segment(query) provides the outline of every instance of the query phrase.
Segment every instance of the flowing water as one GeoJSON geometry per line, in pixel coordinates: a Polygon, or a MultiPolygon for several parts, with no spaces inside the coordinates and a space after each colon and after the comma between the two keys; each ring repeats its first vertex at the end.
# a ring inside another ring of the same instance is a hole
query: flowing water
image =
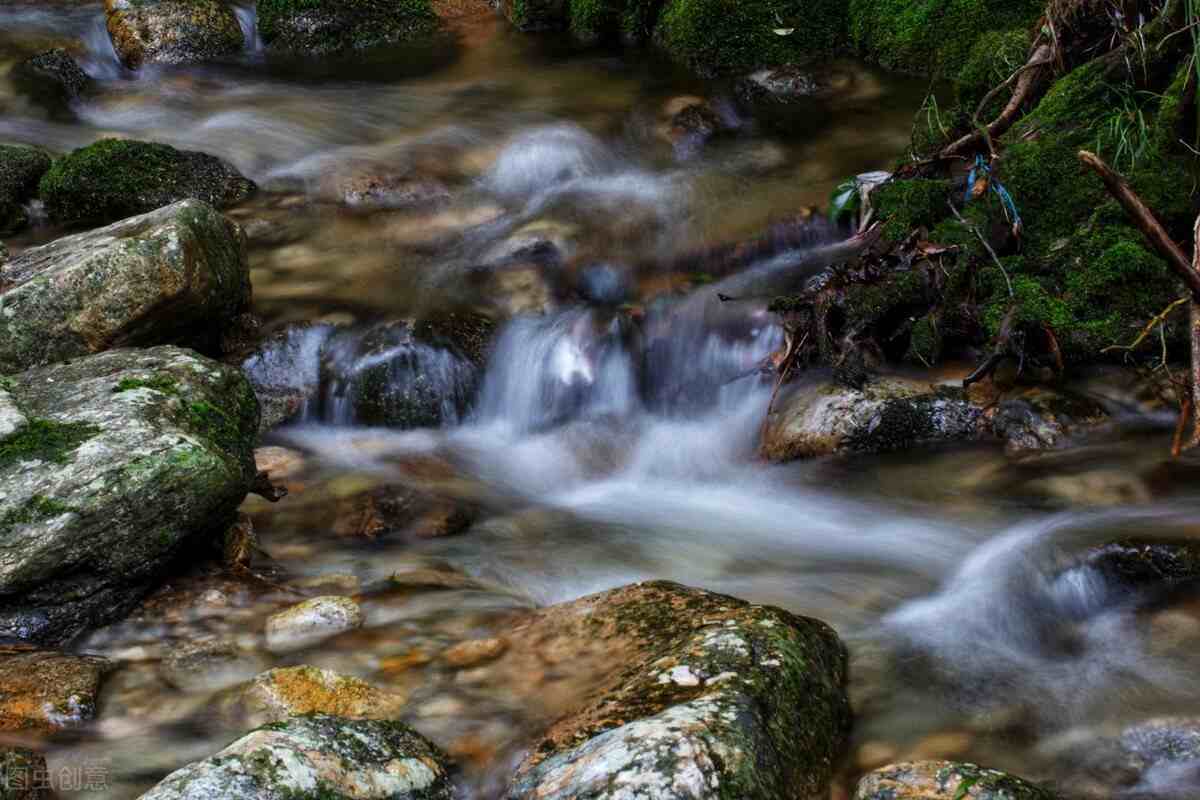
{"type": "MultiPolygon", "coordinates": [[[[462,3],[445,39],[356,62],[317,66],[264,55],[249,5],[238,6],[247,51],[229,63],[128,73],[115,60],[97,3],[17,2],[0,6],[0,137],[66,150],[112,134],[157,140],[226,157],[264,190],[231,213],[247,227],[257,310],[272,330],[300,320],[319,323],[281,333],[279,352],[246,363],[270,384],[318,386],[295,422],[267,442],[293,450],[279,476],[292,495],[277,505],[247,500],[263,550],[252,577],[207,570],[172,581],[129,621],[96,633],[81,646],[116,659],[96,722],[49,744],[51,768],[99,763],[106,778],[93,797],[130,797],[185,762],[211,754],[244,728],[227,689],[268,666],[306,663],[354,674],[408,695],[407,719],[459,759],[463,797],[495,797],[523,747],[604,665],[572,662],[551,676],[535,668],[448,669],[436,655],[454,642],[500,634],[524,610],[646,578],[669,578],[828,620],[851,646],[856,727],[842,786],[870,767],[909,756],[968,758],[1062,784],[1083,797],[1114,794],[1081,753],[1137,721],[1200,713],[1200,602],[1130,592],[1074,558],[1088,546],[1126,537],[1197,535],[1196,464],[1167,460],[1170,419],[1129,411],[1108,437],[1069,452],[1016,463],[992,447],[772,466],[756,459],[757,438],[772,390],[756,369],[783,340],[761,302],[721,304],[715,294],[766,294],[816,269],[836,233],[816,221],[786,247],[732,275],[708,275],[703,248],[760,234],[772,221],[824,203],[842,177],[885,167],[907,148],[909,127],[926,85],[845,63],[851,87],[785,135],[738,118],[725,86],[691,79],[643,54],[581,52],[508,32],[488,10],[462,3]],[[316,593],[357,595],[366,610],[367,626],[302,653],[270,654],[261,640],[265,615],[316,593]],[[29,104],[2,75],[24,52],[56,43],[74,49],[100,88],[65,115],[29,104]],[[368,333],[379,320],[427,318],[482,305],[503,321],[484,367],[397,327],[380,343],[368,333]],[[408,430],[365,427],[356,388],[382,363],[393,388],[433,393],[442,425],[408,430]],[[699,147],[665,137],[666,106],[687,95],[708,96],[737,132],[699,147]],[[405,530],[375,537],[363,508],[381,485],[417,487],[437,501],[405,530]],[[240,655],[217,668],[178,653],[230,641],[240,655]],[[357,175],[386,176],[400,196],[363,203],[357,175]],[[429,538],[453,520],[458,535],[429,538]]],[[[1128,796],[1197,797],[1200,787],[1194,768],[1151,770],[1128,796]]],[[[16,250],[56,235],[45,226],[9,243],[16,250]]]]}

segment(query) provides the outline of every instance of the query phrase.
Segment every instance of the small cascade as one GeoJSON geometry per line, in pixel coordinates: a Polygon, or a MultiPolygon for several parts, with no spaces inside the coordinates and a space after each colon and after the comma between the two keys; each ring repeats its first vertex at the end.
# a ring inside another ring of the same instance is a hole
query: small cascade
{"type": "Polygon", "coordinates": [[[627,346],[626,328],[620,317],[585,308],[573,308],[555,316],[540,318],[525,317],[514,320],[502,334],[494,350],[482,388],[477,417],[481,422],[506,423],[519,432],[537,431],[578,418],[627,415],[639,405],[634,360],[627,346]]]}
{"type": "Polygon", "coordinates": [[[95,80],[114,80],[123,76],[127,71],[120,62],[109,35],[103,13],[99,13],[90,19],[86,29],[81,36],[86,56],[81,61],[81,67],[95,80]]]}
{"type": "Polygon", "coordinates": [[[260,55],[263,51],[263,44],[258,32],[257,19],[257,6],[256,2],[242,3],[232,3],[232,8],[236,16],[243,35],[245,52],[250,55],[260,55]]]}

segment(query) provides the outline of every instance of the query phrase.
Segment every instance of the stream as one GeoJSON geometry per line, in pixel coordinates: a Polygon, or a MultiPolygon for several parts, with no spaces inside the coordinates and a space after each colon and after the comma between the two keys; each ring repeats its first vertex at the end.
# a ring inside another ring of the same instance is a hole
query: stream
{"type": "MultiPolygon", "coordinates": [[[[886,168],[907,150],[912,119],[929,85],[853,63],[835,64],[847,86],[785,134],[739,117],[726,84],[698,80],[644,54],[594,52],[512,32],[488,9],[461,11],[438,42],[322,66],[266,56],[255,38],[253,6],[239,6],[247,50],[229,63],[128,72],[115,61],[99,3],[13,2],[0,6],[0,138],[65,151],[111,135],[159,141],[224,157],[261,186],[258,195],[229,213],[247,228],[256,309],[269,333],[288,329],[294,361],[250,360],[248,370],[302,370],[323,385],[295,422],[268,434],[290,496],[274,505],[253,496],[244,504],[260,539],[254,577],[204,570],[172,580],[127,621],[93,633],[78,648],[115,659],[95,722],[51,743],[50,768],[88,762],[103,765],[105,785],[81,796],[131,798],[183,764],[218,751],[243,729],[224,699],[230,686],[273,666],[304,664],[334,669],[407,694],[406,720],[457,759],[462,798],[497,798],[530,739],[600,664],[572,663],[551,692],[541,675],[449,670],[433,656],[456,642],[499,635],[519,612],[644,579],[665,578],[819,618],[833,625],[850,647],[856,723],[837,798],[867,769],[913,757],[966,759],[1071,788],[1079,797],[1112,797],[1091,745],[1143,720],[1200,715],[1200,594],[1143,598],[1077,561],[1087,547],[1129,537],[1195,537],[1200,527],[1199,461],[1169,459],[1173,418],[1139,411],[1102,385],[1083,387],[1126,409],[1110,432],[1083,447],[1016,462],[992,445],[768,466],[755,452],[773,387],[754,370],[784,341],[764,302],[715,304],[717,287],[751,285],[833,243],[836,234],[814,219],[809,240],[731,277],[678,268],[679,256],[759,234],[775,221],[827,203],[845,177],[886,168]],[[393,381],[424,382],[445,399],[441,426],[404,430],[366,425],[348,387],[320,377],[339,358],[343,377],[366,369],[356,336],[373,323],[485,304],[505,317],[482,370],[435,349],[415,346],[393,381]],[[314,590],[359,598],[367,625],[305,652],[270,653],[262,640],[264,618],[314,590]],[[6,71],[33,50],[54,44],[74,50],[99,89],[62,116],[32,105],[11,86],[6,71]],[[391,483],[417,484],[440,501],[411,531],[377,537],[363,533],[361,497],[391,483]],[[664,136],[665,107],[688,96],[709,98],[735,131],[696,148],[664,136]],[[360,171],[400,173],[417,201],[356,209],[345,188],[360,171]],[[215,671],[176,652],[212,640],[235,642],[240,656],[215,671]],[[457,515],[456,535],[432,536],[422,529],[457,515]],[[519,266],[478,281],[476,266],[495,261],[519,266]]],[[[1128,797],[1200,797],[1200,774],[1167,769],[1150,772],[1128,797]]],[[[6,242],[16,252],[62,233],[45,224],[6,242]]]]}

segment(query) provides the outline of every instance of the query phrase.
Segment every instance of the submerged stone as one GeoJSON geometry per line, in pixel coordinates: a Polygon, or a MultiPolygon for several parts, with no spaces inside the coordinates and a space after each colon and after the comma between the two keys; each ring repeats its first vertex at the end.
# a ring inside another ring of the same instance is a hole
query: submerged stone
{"type": "Polygon", "coordinates": [[[107,28],[115,50],[122,63],[132,70],[151,63],[177,64],[207,60],[239,53],[244,46],[244,36],[236,16],[229,4],[220,0],[105,0],[107,28]]]}
{"type": "Polygon", "coordinates": [[[505,797],[550,799],[631,797],[767,799],[815,796],[826,789],[849,728],[849,706],[844,691],[846,654],[836,634],[821,622],[724,596],[663,581],[624,587],[543,610],[508,636],[511,652],[537,652],[552,663],[555,655],[604,653],[620,666],[548,730],[519,767],[505,797]]]}
{"type": "Polygon", "coordinates": [[[889,766],[868,774],[859,784],[853,800],[1055,800],[1054,794],[1022,779],[997,770],[983,768],[972,764],[940,761],[922,761],[889,766]]]}
{"type": "Polygon", "coordinates": [[[4,389],[27,422],[0,442],[0,635],[37,642],[61,642],[129,612],[186,544],[209,534],[216,537],[230,524],[255,475],[253,449],[258,413],[253,393],[238,371],[173,346],[142,350],[118,350],[3,378],[4,389]]]}
{"type": "Polygon", "coordinates": [[[100,229],[64,238],[27,251],[0,266],[0,372],[11,372],[121,346],[181,343],[214,353],[221,333],[249,303],[250,287],[241,230],[212,208],[198,201],[186,201],[100,229]]]}
{"type": "Polygon", "coordinates": [[[360,627],[363,623],[363,614],[357,603],[349,598],[337,596],[325,596],[310,599],[272,615],[267,619],[265,632],[267,648],[278,653],[305,648],[340,633],[360,627]]]}
{"type": "Polygon", "coordinates": [[[101,681],[109,666],[107,659],[93,656],[80,656],[57,652],[15,648],[0,648],[0,731],[28,730],[53,731],[76,727],[94,718],[101,681]]]}
{"type": "Polygon", "coordinates": [[[431,743],[401,723],[378,721],[354,721],[327,715],[296,716],[258,728],[212,757],[177,770],[141,797],[145,800],[259,800],[266,798],[321,798],[325,800],[451,800],[453,792],[443,754],[431,743]]]}
{"type": "Polygon", "coordinates": [[[244,200],[255,191],[255,184],[240,174],[233,166],[218,158],[201,152],[179,150],[164,144],[126,140],[104,139],[58,159],[40,181],[38,191],[51,218],[65,223],[102,222],[148,212],[184,199],[199,200],[218,208],[226,208],[244,200]]]}

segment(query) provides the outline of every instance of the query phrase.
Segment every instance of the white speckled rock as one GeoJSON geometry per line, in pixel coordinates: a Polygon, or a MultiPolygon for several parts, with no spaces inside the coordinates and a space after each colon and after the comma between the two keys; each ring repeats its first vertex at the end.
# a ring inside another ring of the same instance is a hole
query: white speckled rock
{"type": "Polygon", "coordinates": [[[244,36],[232,8],[221,0],[105,0],[107,27],[116,52],[123,63],[131,69],[136,69],[147,63],[188,63],[237,54],[243,49],[244,36]]]}
{"type": "Polygon", "coordinates": [[[325,596],[310,599],[272,615],[267,620],[265,628],[266,644],[269,649],[276,652],[285,652],[305,648],[337,634],[360,627],[363,623],[363,614],[358,605],[349,598],[337,596],[325,596]]]}
{"type": "Polygon", "coordinates": [[[559,654],[599,649],[620,655],[608,681],[581,699],[581,707],[557,721],[520,765],[506,795],[509,800],[572,800],[681,799],[780,800],[814,797],[827,789],[834,763],[844,745],[850,713],[844,690],[846,655],[837,635],[821,622],[724,596],[661,581],[625,587],[543,610],[509,636],[513,651],[559,654]]]}
{"type": "Polygon", "coordinates": [[[293,717],[255,730],[210,758],[175,771],[143,796],[141,800],[262,800],[316,798],[335,800],[448,800],[453,796],[442,754],[429,742],[399,722],[353,721],[326,715],[293,717]]]}
{"type": "Polygon", "coordinates": [[[210,352],[227,324],[249,304],[250,286],[241,230],[213,208],[199,201],[188,200],[99,229],[59,239],[29,250],[0,266],[0,306],[0,373],[9,373],[117,347],[179,343],[210,352]]]}

